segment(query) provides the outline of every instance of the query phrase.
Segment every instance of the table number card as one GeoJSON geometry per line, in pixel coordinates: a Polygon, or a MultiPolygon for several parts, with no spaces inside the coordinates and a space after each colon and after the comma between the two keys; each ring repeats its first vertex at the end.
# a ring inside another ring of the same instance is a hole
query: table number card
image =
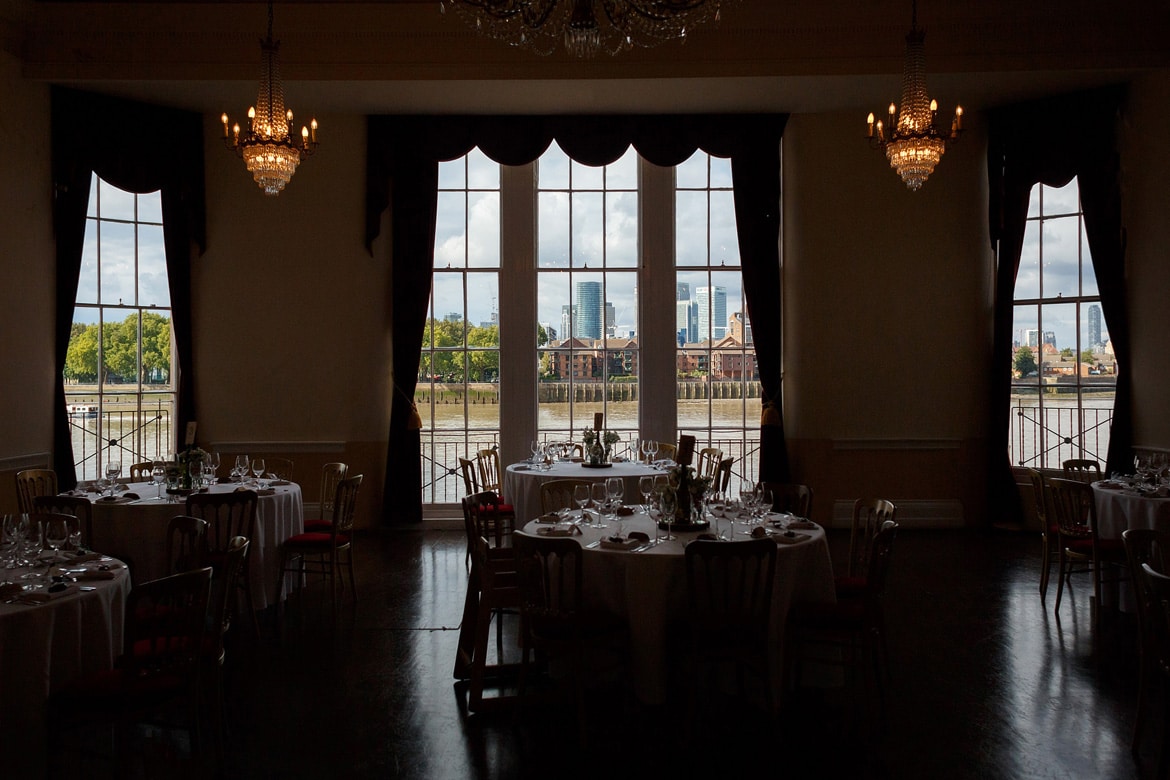
{"type": "Polygon", "coordinates": [[[197,426],[197,422],[191,421],[186,424],[185,446],[189,448],[194,445],[195,441],[197,426]]]}

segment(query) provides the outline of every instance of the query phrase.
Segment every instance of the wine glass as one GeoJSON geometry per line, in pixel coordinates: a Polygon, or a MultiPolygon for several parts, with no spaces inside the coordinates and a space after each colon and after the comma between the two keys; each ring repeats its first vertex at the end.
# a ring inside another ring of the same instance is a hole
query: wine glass
{"type": "Polygon", "coordinates": [[[108,490],[107,495],[113,495],[114,490],[114,486],[121,472],[121,464],[120,460],[108,460],[105,465],[104,473],[108,490]]]}
{"type": "Polygon", "coordinates": [[[654,477],[651,475],[644,475],[639,478],[639,490],[643,498],[643,511],[649,512],[649,500],[654,491],[654,477]]]}
{"type": "Polygon", "coordinates": [[[69,538],[69,525],[66,519],[62,517],[52,517],[45,524],[44,533],[45,541],[53,552],[50,560],[54,561],[59,560],[59,551],[65,545],[69,538]]]}
{"type": "Polygon", "coordinates": [[[532,455],[529,461],[530,465],[536,463],[542,446],[538,440],[532,440],[530,443],[530,448],[532,455]]]}
{"type": "Polygon", "coordinates": [[[166,470],[164,461],[156,459],[152,461],[151,474],[151,483],[157,485],[157,494],[156,498],[161,501],[162,497],[162,487],[165,482],[166,470]]]}
{"type": "Polygon", "coordinates": [[[621,477],[608,477],[605,483],[608,501],[609,513],[613,516],[618,528],[617,535],[621,537],[623,528],[623,522],[618,512],[622,505],[622,500],[624,496],[624,483],[621,477]]]}
{"type": "Polygon", "coordinates": [[[602,512],[605,506],[607,499],[606,485],[602,482],[593,482],[590,487],[591,500],[596,513],[596,522],[590,525],[593,528],[606,528],[608,525],[602,522],[602,512]]]}
{"type": "Polygon", "coordinates": [[[672,541],[678,538],[673,535],[673,526],[676,508],[676,497],[672,489],[660,490],[658,495],[659,509],[662,517],[665,521],[667,526],[667,534],[661,538],[665,541],[672,541]]]}
{"type": "Polygon", "coordinates": [[[265,462],[263,458],[256,458],[252,460],[251,469],[258,487],[263,487],[260,483],[260,479],[265,470],[265,462]]]}
{"type": "Polygon", "coordinates": [[[3,521],[3,537],[8,548],[6,568],[11,569],[17,568],[23,564],[22,557],[24,538],[28,528],[28,514],[5,514],[3,521]]]}
{"type": "Polygon", "coordinates": [[[248,473],[249,465],[250,461],[247,455],[242,454],[236,456],[234,469],[233,470],[233,476],[237,476],[239,481],[243,482],[248,473]]]}
{"type": "Polygon", "coordinates": [[[648,456],[651,463],[655,462],[659,447],[659,443],[655,440],[652,439],[648,441],[648,456]]]}
{"type": "Polygon", "coordinates": [[[208,479],[209,484],[217,484],[217,473],[221,463],[220,454],[216,451],[208,453],[205,463],[205,473],[208,479]]]}
{"type": "Polygon", "coordinates": [[[203,460],[196,458],[192,458],[188,465],[188,468],[192,487],[197,489],[202,486],[203,472],[203,460]]]}
{"type": "Polygon", "coordinates": [[[585,519],[585,507],[588,503],[590,499],[590,490],[588,485],[584,484],[577,484],[574,488],[573,495],[573,499],[579,506],[582,523],[585,519]]]}
{"type": "Polygon", "coordinates": [[[716,537],[721,539],[723,538],[720,531],[720,522],[724,516],[726,507],[725,500],[725,496],[721,491],[717,491],[710,494],[707,500],[707,507],[714,521],[714,529],[716,537]]]}

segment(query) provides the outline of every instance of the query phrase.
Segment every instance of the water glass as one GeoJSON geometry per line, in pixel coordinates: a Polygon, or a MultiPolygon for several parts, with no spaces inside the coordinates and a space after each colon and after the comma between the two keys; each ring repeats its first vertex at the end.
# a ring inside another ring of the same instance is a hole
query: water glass
{"type": "Polygon", "coordinates": [[[602,522],[602,512],[605,506],[607,498],[606,487],[603,482],[593,482],[590,487],[592,504],[596,513],[596,521],[589,527],[600,529],[608,526],[602,522]]]}

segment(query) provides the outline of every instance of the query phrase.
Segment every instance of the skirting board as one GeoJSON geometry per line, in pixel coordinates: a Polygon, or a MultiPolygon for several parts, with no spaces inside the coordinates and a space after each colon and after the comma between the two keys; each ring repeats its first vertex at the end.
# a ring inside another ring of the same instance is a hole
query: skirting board
{"type": "MultiPolygon", "coordinates": [[[[963,528],[965,523],[962,503],[956,500],[895,500],[896,520],[903,529],[916,529],[963,528]]],[[[853,501],[834,501],[834,504],[830,527],[849,529],[852,524],[853,501]]]]}

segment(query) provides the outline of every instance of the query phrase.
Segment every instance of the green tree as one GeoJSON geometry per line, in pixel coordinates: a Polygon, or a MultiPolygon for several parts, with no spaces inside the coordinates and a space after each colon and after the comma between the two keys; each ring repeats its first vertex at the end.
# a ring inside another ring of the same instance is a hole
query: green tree
{"type": "Polygon", "coordinates": [[[98,326],[94,324],[73,323],[69,345],[67,351],[63,373],[65,378],[80,382],[96,382],[98,371],[98,326]]]}
{"type": "Polygon", "coordinates": [[[538,347],[546,345],[549,341],[547,330],[542,325],[538,323],[537,328],[538,347]]]}
{"type": "Polygon", "coordinates": [[[499,329],[497,324],[485,327],[471,327],[467,333],[467,343],[469,347],[478,347],[487,349],[469,350],[467,354],[469,369],[469,379],[476,381],[487,381],[499,376],[499,329]]]}
{"type": "Polygon", "coordinates": [[[1081,354],[1080,359],[1082,363],[1095,366],[1098,362],[1097,358],[1092,350],[1084,350],[1081,354]]]}
{"type": "Polygon", "coordinates": [[[142,316],[142,372],[141,381],[145,383],[155,381],[165,383],[169,382],[171,369],[171,323],[169,318],[155,312],[143,311],[142,316]]]}
{"type": "Polygon", "coordinates": [[[1037,371],[1037,366],[1032,349],[1026,346],[1022,346],[1016,351],[1014,363],[1014,368],[1020,377],[1025,377],[1037,371]]]}
{"type": "Polygon", "coordinates": [[[102,346],[104,367],[107,375],[103,380],[108,381],[111,375],[123,381],[137,381],[139,368],[138,353],[138,314],[131,314],[121,323],[105,322],[102,332],[102,346]]]}
{"type": "Polygon", "coordinates": [[[1072,348],[1068,348],[1066,347],[1060,351],[1062,360],[1067,361],[1073,360],[1074,352],[1072,348]]]}

